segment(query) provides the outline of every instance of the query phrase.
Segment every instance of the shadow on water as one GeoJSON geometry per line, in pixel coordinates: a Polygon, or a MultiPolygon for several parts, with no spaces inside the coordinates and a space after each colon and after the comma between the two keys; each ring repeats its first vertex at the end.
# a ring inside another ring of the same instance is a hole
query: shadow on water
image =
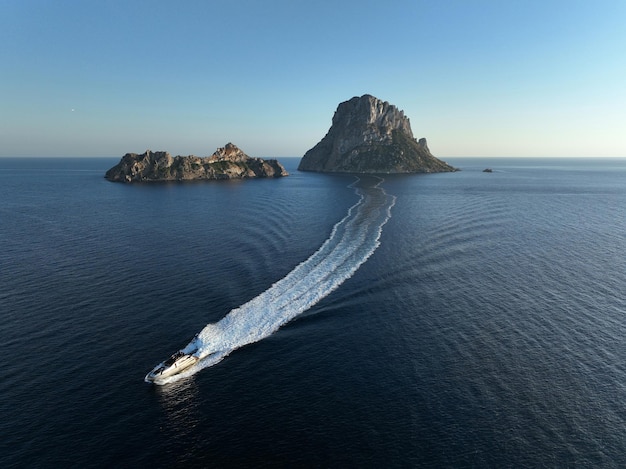
{"type": "Polygon", "coordinates": [[[167,421],[178,428],[186,427],[193,428],[197,422],[195,416],[198,404],[199,392],[198,385],[193,377],[188,377],[187,379],[181,380],[162,386],[153,386],[154,390],[156,394],[167,421]]]}
{"type": "Polygon", "coordinates": [[[159,457],[160,463],[169,464],[184,464],[189,455],[194,454],[194,449],[199,447],[202,442],[202,436],[198,429],[201,424],[202,414],[200,410],[202,403],[198,384],[193,376],[162,386],[152,386],[160,407],[162,416],[159,420],[159,433],[161,437],[159,457]]]}

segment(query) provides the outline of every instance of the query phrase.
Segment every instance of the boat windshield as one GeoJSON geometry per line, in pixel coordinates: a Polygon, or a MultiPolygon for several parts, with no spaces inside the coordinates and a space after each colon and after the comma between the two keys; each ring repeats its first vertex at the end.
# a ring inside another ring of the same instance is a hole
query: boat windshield
{"type": "Polygon", "coordinates": [[[185,355],[185,353],[181,351],[179,351],[175,353],[169,358],[164,362],[164,365],[169,366],[173,365],[176,361],[177,360],[185,355]]]}

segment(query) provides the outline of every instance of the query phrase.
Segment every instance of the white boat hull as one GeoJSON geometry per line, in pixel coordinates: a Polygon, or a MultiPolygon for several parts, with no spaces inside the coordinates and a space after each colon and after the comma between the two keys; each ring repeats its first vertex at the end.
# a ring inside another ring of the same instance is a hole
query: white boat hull
{"type": "Polygon", "coordinates": [[[181,372],[195,364],[200,359],[195,355],[186,353],[179,351],[167,360],[158,365],[145,376],[145,381],[149,382],[153,382],[173,376],[181,372]]]}

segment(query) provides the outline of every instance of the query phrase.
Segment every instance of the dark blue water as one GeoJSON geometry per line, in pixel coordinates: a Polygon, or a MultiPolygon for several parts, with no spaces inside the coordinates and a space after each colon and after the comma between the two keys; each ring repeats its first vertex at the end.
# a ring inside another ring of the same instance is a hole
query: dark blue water
{"type": "Polygon", "coordinates": [[[626,160],[449,159],[464,170],[453,174],[394,176],[383,180],[296,172],[298,160],[283,159],[292,175],[284,179],[209,183],[126,185],[107,183],[102,174],[118,159],[0,159],[0,339],[3,361],[0,373],[0,467],[625,467],[626,457],[626,160]],[[225,351],[223,360],[174,383],[154,387],[143,382],[144,374],[202,330],[225,351]]]}

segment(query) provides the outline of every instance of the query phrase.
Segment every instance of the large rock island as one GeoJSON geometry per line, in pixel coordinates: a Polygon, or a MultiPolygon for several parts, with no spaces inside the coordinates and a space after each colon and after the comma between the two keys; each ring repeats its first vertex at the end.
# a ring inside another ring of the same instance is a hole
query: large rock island
{"type": "Polygon", "coordinates": [[[340,103],[332,119],[332,125],[325,137],[314,147],[306,152],[299,165],[298,170],[305,171],[365,173],[428,173],[454,171],[457,169],[431,155],[424,137],[418,141],[413,136],[409,120],[397,107],[367,94],[340,103]]]}
{"type": "Polygon", "coordinates": [[[244,179],[260,177],[281,177],[289,175],[284,167],[275,159],[266,160],[250,157],[232,143],[228,143],[225,147],[220,148],[209,157],[185,156],[172,157],[169,153],[161,151],[155,152],[148,150],[142,154],[127,153],[118,164],[106,172],[105,179],[116,182],[138,182],[161,181],[244,179]]]}

